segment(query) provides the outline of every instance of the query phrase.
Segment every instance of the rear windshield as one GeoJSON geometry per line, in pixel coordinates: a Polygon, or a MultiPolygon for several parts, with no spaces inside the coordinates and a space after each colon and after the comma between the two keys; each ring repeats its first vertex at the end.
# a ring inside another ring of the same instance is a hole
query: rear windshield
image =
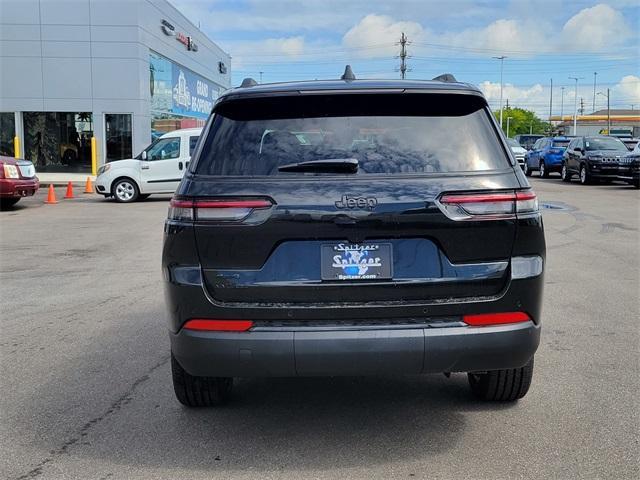
{"type": "Polygon", "coordinates": [[[543,137],[540,135],[522,135],[518,137],[518,140],[521,145],[532,145],[539,139],[543,137]]]}
{"type": "Polygon", "coordinates": [[[212,125],[195,168],[197,174],[214,175],[302,175],[310,173],[279,171],[278,166],[321,160],[358,159],[358,174],[401,174],[497,170],[510,166],[491,123],[483,99],[471,95],[417,94],[360,94],[356,95],[320,95],[275,97],[235,100],[217,106],[212,125]]]}
{"type": "Polygon", "coordinates": [[[553,143],[553,147],[560,148],[565,148],[568,146],[569,142],[569,140],[554,140],[553,143]]]}

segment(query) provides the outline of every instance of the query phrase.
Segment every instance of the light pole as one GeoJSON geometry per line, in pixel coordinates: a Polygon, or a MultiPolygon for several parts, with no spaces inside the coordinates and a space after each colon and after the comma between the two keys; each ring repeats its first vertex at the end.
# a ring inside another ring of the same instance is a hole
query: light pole
{"type": "Polygon", "coordinates": [[[503,127],[503,66],[504,60],[508,57],[504,56],[499,56],[495,57],[492,57],[492,58],[500,60],[500,120],[500,124],[501,130],[503,127]]]}
{"type": "Polygon", "coordinates": [[[569,77],[569,79],[575,80],[575,85],[574,106],[574,114],[573,131],[573,135],[577,135],[577,101],[578,95],[577,97],[578,89],[578,80],[583,78],[581,77],[569,77]]]}
{"type": "Polygon", "coordinates": [[[593,95],[593,99],[592,112],[595,112],[596,110],[596,82],[597,72],[594,72],[594,80],[593,95]]]}
{"type": "Polygon", "coordinates": [[[563,108],[564,94],[565,86],[561,87],[561,109],[560,120],[562,123],[563,119],[563,108]]]}
{"type": "Polygon", "coordinates": [[[513,117],[508,116],[507,118],[507,122],[506,135],[508,139],[509,137],[509,133],[510,121],[513,117]]]}
{"type": "Polygon", "coordinates": [[[602,92],[598,92],[598,94],[605,96],[606,96],[607,100],[607,135],[610,136],[611,134],[611,129],[610,108],[610,90],[608,87],[606,95],[602,92]]]}

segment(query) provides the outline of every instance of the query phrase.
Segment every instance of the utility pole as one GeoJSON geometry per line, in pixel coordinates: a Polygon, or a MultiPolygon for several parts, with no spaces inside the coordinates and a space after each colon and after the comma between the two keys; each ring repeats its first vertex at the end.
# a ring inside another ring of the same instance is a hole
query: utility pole
{"type": "Polygon", "coordinates": [[[585,112],[584,105],[584,101],[583,97],[580,97],[580,110],[579,108],[580,115],[584,115],[584,110],[585,112]]]}
{"type": "Polygon", "coordinates": [[[565,88],[563,85],[561,88],[561,110],[560,115],[561,123],[563,120],[563,108],[564,92],[565,88]]]}
{"type": "Polygon", "coordinates": [[[262,83],[263,75],[264,72],[262,71],[259,72],[260,79],[260,83],[262,83]]]}
{"type": "Polygon", "coordinates": [[[492,57],[492,58],[500,60],[500,113],[499,117],[500,121],[500,126],[502,130],[503,124],[503,107],[502,109],[503,103],[502,104],[503,98],[503,67],[504,61],[507,57],[503,55],[503,56],[492,57]]]}
{"type": "Polygon", "coordinates": [[[510,108],[509,104],[509,100],[507,97],[506,101],[505,110],[509,110],[510,108]]]}
{"type": "Polygon", "coordinates": [[[596,82],[597,72],[594,72],[594,77],[593,96],[593,103],[592,108],[593,108],[592,112],[595,112],[596,110],[596,82]]]}
{"type": "Polygon", "coordinates": [[[405,79],[406,75],[407,68],[406,64],[407,52],[406,47],[407,43],[407,39],[406,35],[402,31],[400,42],[400,53],[399,57],[401,61],[400,68],[401,79],[405,79]]]}
{"type": "Polygon", "coordinates": [[[553,96],[553,80],[551,77],[550,82],[550,102],[549,109],[550,107],[549,114],[549,134],[551,134],[552,129],[551,118],[552,114],[553,96]]]}
{"type": "MultiPolygon", "coordinates": [[[[610,90],[611,89],[607,88],[606,99],[607,97],[607,135],[611,135],[611,127],[610,106],[610,90]]],[[[598,92],[598,93],[604,96],[606,95],[602,92],[598,92]]]]}
{"type": "Polygon", "coordinates": [[[607,88],[607,115],[608,131],[608,135],[611,135],[611,125],[610,106],[610,90],[611,89],[607,88]]]}
{"type": "Polygon", "coordinates": [[[578,95],[577,97],[578,87],[578,81],[583,77],[569,77],[569,79],[574,80],[575,80],[575,84],[574,105],[574,114],[573,131],[573,135],[577,135],[577,103],[578,95]]]}

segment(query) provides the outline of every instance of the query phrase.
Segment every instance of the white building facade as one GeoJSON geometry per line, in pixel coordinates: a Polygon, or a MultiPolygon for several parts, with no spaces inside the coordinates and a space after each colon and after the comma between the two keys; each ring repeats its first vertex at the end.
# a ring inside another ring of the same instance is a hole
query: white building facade
{"type": "Polygon", "coordinates": [[[0,5],[0,154],[14,156],[17,145],[20,157],[33,161],[39,171],[91,172],[91,138],[95,138],[96,167],[108,161],[135,156],[156,137],[170,130],[203,125],[219,93],[230,87],[231,58],[166,0],[1,0],[0,5]]]}

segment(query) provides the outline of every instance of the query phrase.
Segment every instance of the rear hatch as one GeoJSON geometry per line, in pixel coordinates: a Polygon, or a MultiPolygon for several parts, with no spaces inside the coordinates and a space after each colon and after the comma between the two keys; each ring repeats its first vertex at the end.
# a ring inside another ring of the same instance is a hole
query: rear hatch
{"type": "Polygon", "coordinates": [[[191,174],[182,183],[177,200],[195,206],[194,231],[205,287],[212,301],[218,304],[275,308],[287,305],[344,306],[378,303],[391,305],[441,302],[498,295],[509,283],[509,262],[516,232],[514,196],[520,185],[482,96],[434,93],[408,94],[328,94],[241,98],[220,103],[196,154],[191,174]],[[486,196],[462,210],[456,202],[470,201],[459,194],[486,196]],[[488,197],[502,194],[497,203],[488,197]]]}

